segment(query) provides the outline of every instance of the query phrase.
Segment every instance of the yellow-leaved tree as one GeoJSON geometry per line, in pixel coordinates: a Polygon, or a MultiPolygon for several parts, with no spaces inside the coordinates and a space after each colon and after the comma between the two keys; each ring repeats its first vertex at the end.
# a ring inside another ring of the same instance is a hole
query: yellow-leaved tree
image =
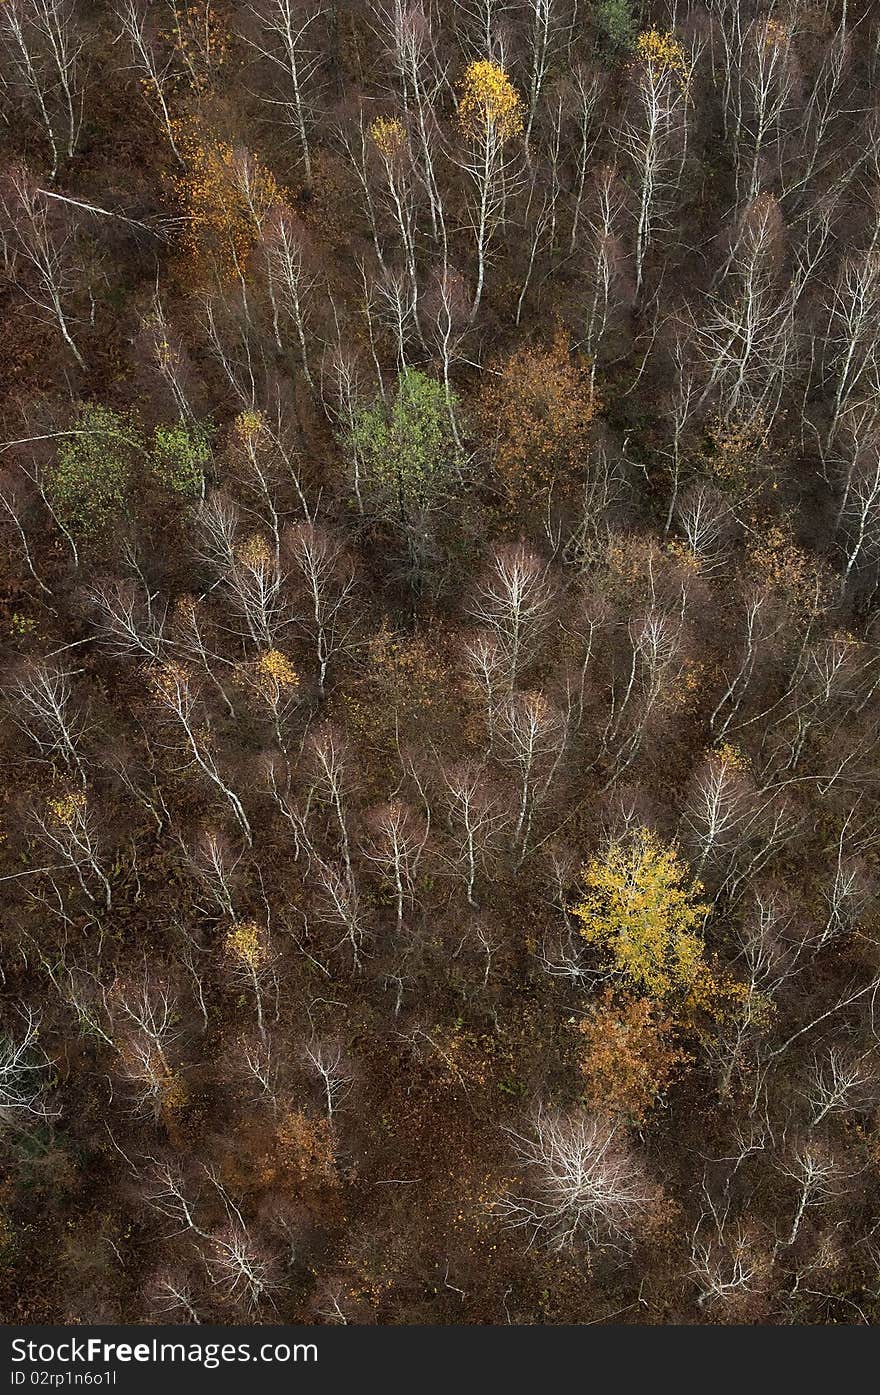
{"type": "Polygon", "coordinates": [[[213,261],[225,276],[243,276],[250,256],[272,213],[284,204],[284,194],[271,172],[258,158],[218,137],[199,119],[172,121],[172,129],[182,168],[173,177],[173,185],[184,210],[182,241],[190,270],[201,276],[213,261]]]}
{"type": "Polygon", "coordinates": [[[592,859],[583,871],[584,898],[573,908],[585,940],[606,953],[612,967],[634,987],[656,1000],[679,999],[704,999],[713,979],[705,959],[701,927],[710,907],[699,900],[701,884],[689,876],[674,845],[664,843],[651,829],[639,828],[623,840],[611,840],[603,854],[592,859]]]}
{"type": "Polygon", "coordinates": [[[487,128],[501,141],[519,135],[523,128],[522,105],[520,97],[502,66],[488,59],[470,62],[462,79],[458,116],[462,130],[473,139],[484,141],[487,128]]]}
{"type": "Polygon", "coordinates": [[[684,90],[687,86],[690,77],[687,56],[683,46],[672,31],[660,31],[652,29],[639,34],[636,44],[636,58],[632,66],[636,69],[650,67],[660,73],[670,75],[684,90]]]}
{"type": "Polygon", "coordinates": [[[494,232],[503,221],[512,183],[512,163],[506,148],[523,132],[522,101],[504,68],[490,59],[469,63],[461,81],[458,114],[459,127],[467,142],[468,149],[459,162],[475,185],[476,199],[470,202],[469,217],[475,235],[477,258],[477,284],[470,314],[470,324],[475,319],[481,300],[490,245],[494,232]]]}

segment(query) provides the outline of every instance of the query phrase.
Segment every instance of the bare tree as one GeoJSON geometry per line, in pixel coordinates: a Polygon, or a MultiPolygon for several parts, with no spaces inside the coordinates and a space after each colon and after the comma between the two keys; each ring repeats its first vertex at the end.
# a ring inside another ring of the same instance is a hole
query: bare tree
{"type": "Polygon", "coordinates": [[[37,748],[41,760],[49,763],[60,762],[62,767],[85,783],[85,772],[81,757],[82,741],[87,726],[84,711],[73,703],[72,670],[46,662],[33,661],[6,687],[6,696],[11,717],[37,748]]]}
{"type": "Polygon", "coordinates": [[[149,1288],[151,1300],[158,1313],[162,1315],[180,1313],[185,1314],[187,1321],[194,1325],[200,1325],[200,1319],[194,1305],[196,1300],[193,1296],[190,1283],[186,1275],[171,1271],[161,1271],[153,1280],[149,1288]]]}
{"type": "Polygon", "coordinates": [[[529,86],[528,113],[524,135],[527,146],[530,141],[535,120],[548,74],[557,51],[569,26],[566,22],[570,18],[568,0],[525,0],[529,18],[529,86]]]}
{"type": "Polygon", "coordinates": [[[109,910],[112,902],[111,885],[98,854],[98,841],[93,810],[84,790],[77,788],[50,797],[45,808],[35,805],[33,817],[42,840],[53,854],[73,869],[83,892],[91,901],[96,899],[90,884],[90,878],[97,882],[102,892],[105,908],[109,910]]]}
{"type": "Polygon", "coordinates": [[[580,1114],[566,1116],[541,1112],[527,1134],[511,1133],[516,1155],[528,1185],[522,1194],[510,1193],[499,1202],[497,1211],[507,1225],[531,1232],[533,1240],[542,1236],[551,1247],[558,1250],[581,1240],[589,1249],[625,1249],[633,1242],[656,1196],[619,1125],[599,1117],[580,1114]]]}
{"type": "Polygon", "coordinates": [[[852,932],[873,901],[876,891],[876,883],[865,858],[856,847],[847,852],[847,839],[853,840],[851,830],[852,810],[843,821],[839,835],[833,875],[830,886],[823,887],[823,897],[828,914],[819,938],[819,947],[838,937],[852,932]]]}
{"type": "Polygon", "coordinates": [[[352,1078],[344,1058],[342,1047],[338,1042],[322,1041],[313,1041],[305,1049],[306,1061],[316,1073],[322,1085],[328,1122],[332,1125],[335,1113],[351,1088],[352,1078]]]}
{"type": "Polygon", "coordinates": [[[30,534],[30,517],[32,510],[33,496],[28,497],[21,489],[21,481],[16,479],[12,474],[4,471],[0,476],[0,507],[16,534],[29,574],[44,595],[51,595],[51,590],[36,569],[34,557],[34,539],[30,534]]]}
{"type": "Polygon", "coordinates": [[[78,235],[76,224],[66,209],[61,213],[21,166],[8,172],[0,188],[0,233],[5,273],[37,313],[56,325],[64,341],[80,368],[85,368],[85,362],[73,337],[72,328],[75,317],[71,308],[71,301],[80,287],[84,273],[77,245],[78,235]]]}
{"type": "Polygon", "coordinates": [[[573,71],[571,78],[571,91],[568,95],[571,116],[577,126],[575,191],[571,230],[568,247],[569,255],[573,254],[577,245],[584,194],[600,127],[599,110],[600,99],[604,94],[604,75],[598,67],[579,65],[573,71]]]}
{"type": "Polygon", "coordinates": [[[347,881],[353,883],[348,807],[351,793],[352,777],[347,745],[339,730],[330,723],[324,723],[309,732],[306,747],[312,759],[315,778],[315,788],[322,802],[327,802],[330,806],[345,866],[347,881]]]}
{"type": "Polygon", "coordinates": [[[620,131],[620,140],[631,175],[635,225],[634,246],[634,294],[638,299],[644,280],[646,258],[677,194],[681,173],[679,147],[684,140],[687,88],[673,67],[648,59],[638,65],[634,91],[620,131]]]}
{"type": "Polygon", "coordinates": [[[874,561],[880,551],[880,454],[874,449],[856,463],[850,475],[847,493],[839,524],[845,560],[840,583],[842,594],[856,566],[874,561]]]}
{"type": "Polygon", "coordinates": [[[184,848],[186,863],[208,895],[213,905],[213,913],[235,921],[235,897],[237,886],[243,874],[240,870],[243,858],[241,853],[235,851],[226,837],[217,829],[206,829],[201,832],[192,849],[184,848]]]}
{"type": "Polygon", "coordinates": [[[0,12],[0,34],[15,81],[27,103],[35,109],[51,152],[50,179],[55,180],[61,160],[74,156],[83,121],[84,61],[85,37],[79,25],[74,0],[7,0],[0,12]]]}
{"type": "Polygon", "coordinates": [[[599,360],[613,311],[627,300],[621,241],[622,223],[626,194],[615,166],[607,163],[600,166],[593,176],[590,184],[581,242],[586,247],[586,295],[583,318],[583,348],[591,359],[591,388],[595,389],[599,360]]]}
{"type": "Polygon", "coordinates": [[[123,1073],[134,1093],[136,1112],[147,1111],[158,1117],[176,1080],[168,1055],[181,1034],[178,1003],[175,993],[165,984],[151,977],[145,965],[137,980],[119,981],[103,996],[104,1006],[112,1024],[109,1029],[119,1056],[123,1073]]]}
{"type": "Polygon", "coordinates": [[[694,871],[701,878],[707,865],[718,864],[726,865],[725,854],[736,848],[742,828],[753,807],[749,783],[744,773],[737,765],[735,756],[713,753],[708,756],[698,772],[683,819],[685,836],[696,852],[694,871]]]}
{"type": "Polygon", "coordinates": [[[517,786],[516,800],[517,808],[513,838],[514,847],[518,850],[517,866],[522,865],[531,849],[531,835],[535,816],[547,799],[565,750],[568,733],[564,716],[539,692],[516,693],[505,704],[501,712],[500,729],[504,744],[504,759],[513,769],[517,786]]]}
{"type": "Polygon", "coordinates": [[[505,56],[508,37],[504,18],[514,9],[509,0],[455,0],[457,35],[466,52],[472,56],[489,57],[503,66],[505,62],[505,56]]]}
{"type": "Polygon", "coordinates": [[[428,198],[432,239],[441,246],[442,267],[447,269],[448,235],[437,162],[443,151],[443,143],[435,113],[446,79],[445,68],[438,54],[430,10],[417,0],[392,0],[388,5],[377,4],[374,12],[377,26],[390,60],[399,91],[409,136],[408,145],[414,171],[428,198]]]}
{"type": "Polygon", "coordinates": [[[272,1254],[252,1237],[237,1207],[226,1197],[230,1218],[227,1225],[211,1234],[207,1248],[206,1265],[211,1280],[225,1302],[239,1303],[247,1314],[254,1313],[262,1301],[270,1299],[272,1291],[277,1287],[276,1266],[272,1254]]]}
{"type": "Polygon", "coordinates": [[[239,797],[221,775],[214,756],[206,740],[205,717],[197,702],[193,677],[185,665],[173,663],[155,668],[152,673],[153,689],[161,710],[180,733],[184,747],[186,764],[200,771],[229,804],[244,834],[248,847],[253,843],[251,827],[239,797]]]}
{"type": "Polygon", "coordinates": [[[305,260],[303,235],[294,215],[286,208],[280,207],[268,222],[262,245],[266,263],[268,289],[272,307],[273,327],[277,348],[283,349],[282,324],[292,324],[296,337],[304,376],[310,387],[314,386],[309,360],[306,336],[310,306],[317,281],[316,275],[309,270],[305,260]]]}
{"type": "Polygon", "coordinates": [[[224,1220],[209,1229],[210,1221],[200,1219],[200,1211],[209,1209],[206,1200],[189,1193],[179,1173],[167,1163],[151,1158],[152,1174],[148,1184],[147,1201],[154,1209],[172,1221],[181,1233],[191,1235],[198,1247],[210,1283],[223,1301],[240,1305],[247,1314],[252,1314],[265,1299],[271,1301],[271,1293],[278,1284],[274,1258],[252,1233],[241,1212],[214,1171],[204,1169],[213,1191],[208,1195],[220,1201],[224,1220]]]}
{"type": "Polygon", "coordinates": [[[843,120],[846,109],[846,81],[849,76],[853,47],[845,21],[846,6],[844,4],[844,21],[834,30],[820,55],[813,80],[809,87],[802,118],[798,125],[797,138],[784,153],[786,157],[783,173],[783,192],[787,196],[809,187],[819,173],[831,166],[841,151],[841,140],[848,145],[849,137],[843,120]]]}
{"type": "Polygon", "coordinates": [[[710,301],[707,315],[695,324],[697,348],[705,364],[706,383],[696,405],[700,408],[712,394],[717,395],[721,420],[726,423],[756,423],[765,429],[778,407],[793,351],[792,330],[793,299],[780,288],[783,225],[779,205],[771,195],[762,194],[746,207],[738,226],[722,285],[710,301]]]}
{"type": "Polygon", "coordinates": [[[141,577],[134,580],[111,578],[94,582],[86,593],[86,600],[95,610],[103,639],[110,652],[119,657],[155,663],[160,659],[165,643],[164,628],[168,605],[159,600],[158,595],[141,584],[141,577]]]}
{"type": "Polygon", "coordinates": [[[705,484],[697,484],[674,503],[676,520],[689,549],[698,563],[703,576],[712,577],[723,571],[727,562],[734,522],[730,508],[720,492],[705,484]]]}
{"type": "Polygon", "coordinates": [[[366,816],[367,835],[362,843],[362,850],[367,860],[379,869],[383,877],[393,889],[396,907],[396,923],[399,934],[403,928],[405,906],[413,906],[415,898],[415,881],[429,831],[428,826],[420,821],[412,809],[398,800],[369,812],[366,816]]]}
{"type": "Polygon", "coordinates": [[[299,0],[261,0],[260,4],[248,6],[248,12],[254,22],[254,31],[245,36],[248,43],[265,63],[273,78],[273,95],[262,98],[273,110],[280,122],[294,131],[302,160],[306,183],[312,184],[312,165],[309,135],[318,89],[316,78],[320,68],[321,50],[315,30],[324,11],[322,5],[305,5],[299,0]]]}
{"type": "Polygon", "coordinates": [[[310,523],[304,523],[291,527],[285,535],[285,544],[299,575],[307,606],[307,612],[298,623],[308,634],[314,646],[317,665],[317,685],[319,696],[324,697],[328,666],[350,647],[353,627],[350,606],[355,586],[354,569],[339,540],[327,530],[310,523]]]}
{"type": "Polygon", "coordinates": [[[702,1307],[732,1309],[760,1289],[768,1276],[770,1265],[769,1258],[760,1246],[755,1227],[741,1219],[732,1220],[730,1216],[730,1200],[727,1196],[721,1204],[714,1200],[704,1178],[702,1187],[704,1207],[691,1236],[690,1249],[691,1273],[699,1291],[698,1303],[702,1307]]]}
{"type": "Polygon", "coordinates": [[[810,1143],[804,1143],[795,1147],[789,1158],[777,1165],[780,1173],[795,1184],[796,1198],[791,1227],[785,1239],[777,1240],[777,1247],[791,1247],[797,1239],[804,1218],[808,1210],[827,1205],[839,1192],[843,1177],[841,1169],[833,1157],[820,1146],[810,1143]]]}
{"type": "Polygon", "coordinates": [[[614,750],[612,770],[605,787],[609,788],[636,759],[643,745],[650,722],[665,689],[672,681],[673,667],[680,655],[686,596],[683,592],[681,609],[677,614],[654,608],[630,621],[627,628],[628,654],[621,681],[614,683],[610,713],[602,737],[602,750],[614,750]]]}
{"type": "Polygon", "coordinates": [[[880,340],[880,254],[872,250],[864,254],[845,257],[832,290],[825,344],[828,378],[836,383],[825,440],[826,451],[831,448],[852,405],[857,402],[860,388],[873,380],[878,370],[878,344],[880,340]]]}
{"type": "Polygon", "coordinates": [[[521,672],[535,655],[553,602],[554,589],[547,573],[547,567],[533,551],[524,544],[496,548],[470,607],[471,617],[491,632],[498,644],[500,661],[505,673],[507,696],[511,695],[521,672]]]}
{"type": "Polygon", "coordinates": [[[478,764],[460,763],[452,766],[442,766],[440,770],[441,796],[448,811],[449,826],[454,848],[456,865],[462,867],[468,904],[476,909],[475,887],[479,870],[485,867],[494,841],[503,818],[503,813],[496,794],[490,789],[486,770],[478,764]]]}
{"type": "Polygon", "coordinates": [[[341,927],[344,931],[343,943],[348,943],[355,967],[359,968],[362,961],[362,948],[366,935],[366,923],[360,895],[348,868],[324,860],[316,855],[312,849],[311,865],[313,885],[317,894],[316,917],[325,923],[341,927]]]}
{"type": "Polygon", "coordinates": [[[443,383],[453,436],[459,452],[464,450],[451,382],[451,369],[463,359],[462,348],[469,329],[467,300],[463,278],[459,273],[448,266],[436,271],[423,298],[425,340],[435,346],[441,362],[443,383]]]}
{"type": "Polygon", "coordinates": [[[858,1053],[852,1050],[832,1045],[823,1054],[814,1056],[804,1093],[811,1111],[810,1126],[815,1128],[831,1115],[847,1113],[871,1103],[876,1096],[878,1081],[873,1051],[858,1053]]]}
{"type": "Polygon", "coordinates": [[[151,11],[156,8],[139,0],[122,0],[116,13],[121,37],[125,39],[130,47],[134,70],[140,74],[139,88],[152,111],[160,120],[171,149],[178,162],[183,163],[175,138],[175,125],[171,112],[176,82],[173,51],[161,56],[158,35],[151,31],[151,11]]]}
{"type": "Polygon", "coordinates": [[[723,105],[728,138],[732,146],[736,170],[737,194],[741,200],[752,200],[778,172],[785,124],[792,112],[799,77],[790,26],[775,18],[760,16],[750,20],[736,4],[722,3],[717,6],[720,19],[719,32],[724,50],[725,79],[723,91],[723,105]]]}
{"type": "Polygon", "coordinates": [[[46,1097],[52,1065],[39,1042],[40,1017],[29,1008],[24,1007],[20,1010],[21,1028],[15,1027],[11,1019],[0,1034],[0,1120],[13,1127],[24,1128],[31,1123],[44,1121],[53,1115],[46,1097]]]}
{"type": "Polygon", "coordinates": [[[243,634],[260,650],[272,650],[276,648],[280,638],[293,621],[286,592],[286,575],[269,545],[260,533],[254,533],[236,548],[234,560],[224,578],[226,593],[244,624],[243,634]]]}

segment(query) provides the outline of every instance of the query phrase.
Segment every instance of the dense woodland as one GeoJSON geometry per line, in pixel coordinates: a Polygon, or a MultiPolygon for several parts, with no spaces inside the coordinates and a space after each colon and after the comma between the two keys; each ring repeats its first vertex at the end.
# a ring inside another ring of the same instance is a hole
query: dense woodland
{"type": "Polygon", "coordinates": [[[4,0],[0,7],[0,381],[0,883],[0,1293],[6,1322],[621,1323],[873,1323],[880,1315],[880,632],[880,7],[863,1],[599,0],[4,0]]]}

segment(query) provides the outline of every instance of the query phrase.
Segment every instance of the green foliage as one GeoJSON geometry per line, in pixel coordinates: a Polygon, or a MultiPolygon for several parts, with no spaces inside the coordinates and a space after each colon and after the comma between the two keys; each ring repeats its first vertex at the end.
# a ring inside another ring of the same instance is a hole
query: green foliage
{"type": "Polygon", "coordinates": [[[131,451],[142,447],[137,428],[130,416],[99,404],[87,403],[81,405],[72,435],[63,441],[48,480],[48,494],[59,517],[73,532],[86,539],[98,538],[126,509],[131,473],[131,451]]]}
{"type": "Polygon", "coordinates": [[[441,382],[417,370],[407,370],[399,375],[394,400],[389,409],[381,398],[359,411],[348,442],[363,467],[368,486],[395,498],[402,512],[415,505],[425,506],[437,498],[451,482],[457,462],[457,452],[450,417],[456,406],[455,399],[449,404],[441,382]]]}
{"type": "Polygon", "coordinates": [[[601,48],[614,55],[631,50],[635,44],[637,29],[636,20],[632,12],[631,0],[599,0],[594,9],[594,19],[598,31],[601,48]]]}
{"type": "Polygon", "coordinates": [[[181,421],[171,426],[159,426],[154,431],[151,455],[151,465],[154,472],[164,485],[175,493],[187,498],[200,497],[204,492],[205,469],[210,459],[210,446],[208,430],[203,424],[188,425],[181,421]]]}

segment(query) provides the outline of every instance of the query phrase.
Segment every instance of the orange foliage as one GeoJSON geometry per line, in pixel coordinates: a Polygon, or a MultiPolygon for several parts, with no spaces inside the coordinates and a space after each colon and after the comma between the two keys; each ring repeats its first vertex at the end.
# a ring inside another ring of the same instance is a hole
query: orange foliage
{"type": "Polygon", "coordinates": [[[391,712],[410,715],[422,714],[434,710],[448,689],[449,678],[436,647],[429,639],[419,636],[400,635],[385,622],[370,639],[367,646],[369,676],[391,712]]]}
{"type": "Polygon", "coordinates": [[[240,1192],[249,1193],[270,1188],[289,1192],[301,1198],[305,1192],[314,1192],[338,1186],[339,1180],[334,1156],[331,1127],[326,1119],[314,1119],[294,1108],[284,1114],[277,1126],[271,1133],[265,1132],[256,1120],[250,1120],[246,1128],[236,1136],[235,1147],[224,1167],[225,1180],[240,1192]]]}
{"type": "Polygon", "coordinates": [[[279,1126],[277,1133],[279,1151],[288,1174],[299,1182],[333,1186],[338,1185],[338,1179],[330,1123],[325,1119],[311,1119],[301,1111],[291,1110],[279,1126]]]}
{"type": "Polygon", "coordinates": [[[516,350],[499,365],[500,371],[488,381],[480,396],[476,412],[487,435],[496,439],[495,466],[513,498],[544,487],[555,481],[565,483],[579,465],[587,445],[590,428],[600,405],[591,389],[587,364],[572,355],[567,331],[559,330],[549,348],[526,346],[516,350]]]}
{"type": "Polygon", "coordinates": [[[720,486],[736,494],[745,493],[770,474],[771,464],[768,455],[768,429],[764,418],[759,413],[748,419],[716,418],[708,427],[708,447],[705,454],[706,466],[720,486]]]}
{"type": "Polygon", "coordinates": [[[599,1005],[579,1025],[583,1046],[580,1063],[587,1100],[591,1106],[620,1112],[638,1126],[672,1081],[680,1065],[689,1059],[687,1053],[672,1043],[673,1019],[664,1015],[647,999],[631,999],[617,1004],[611,990],[607,989],[599,1005]]]}
{"type": "Polygon", "coordinates": [[[763,590],[775,595],[805,617],[817,615],[830,602],[833,592],[833,579],[827,564],[797,546],[787,525],[773,524],[765,528],[749,553],[750,572],[763,590]]]}
{"type": "Polygon", "coordinates": [[[212,87],[216,74],[228,56],[230,44],[230,32],[210,0],[195,0],[188,4],[174,0],[171,29],[162,35],[170,41],[177,59],[184,69],[191,88],[196,94],[202,94],[212,87]]]}
{"type": "Polygon", "coordinates": [[[199,121],[188,122],[174,121],[175,141],[184,162],[183,172],[174,176],[175,190],[185,212],[186,222],[182,238],[183,248],[198,268],[215,260],[225,275],[242,274],[261,230],[272,208],[283,200],[283,193],[271,172],[253,156],[236,153],[230,144],[210,134],[199,121]]]}

